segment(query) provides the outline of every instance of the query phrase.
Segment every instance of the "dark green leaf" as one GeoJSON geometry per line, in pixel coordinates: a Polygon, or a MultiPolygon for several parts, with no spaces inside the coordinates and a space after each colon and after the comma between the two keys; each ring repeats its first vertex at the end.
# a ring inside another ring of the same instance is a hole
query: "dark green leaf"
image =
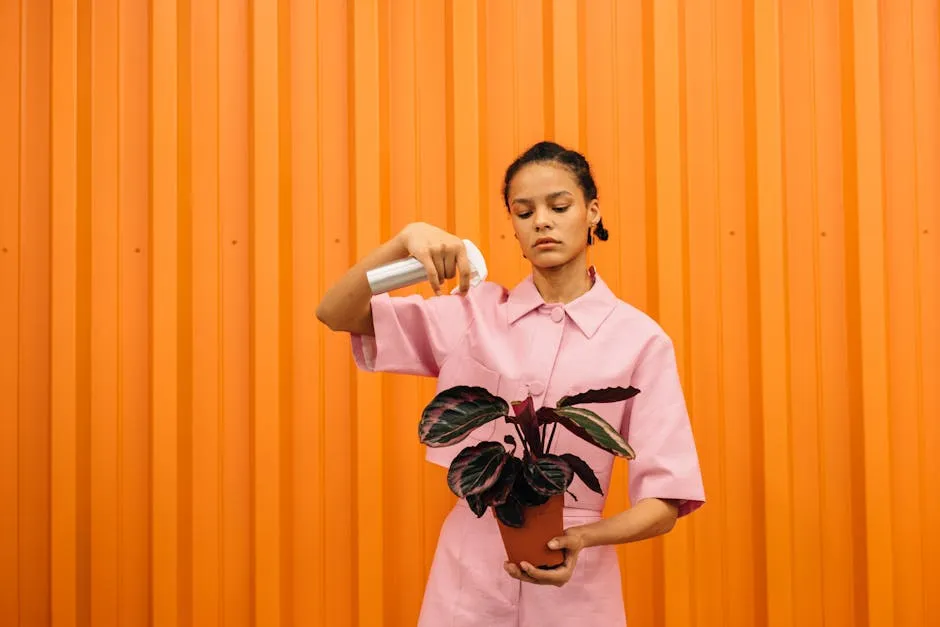
{"type": "Polygon", "coordinates": [[[514,447],[516,446],[516,442],[514,437],[512,435],[508,434],[504,436],[504,440],[503,441],[507,444],[511,445],[514,447]]]}
{"type": "Polygon", "coordinates": [[[522,504],[514,498],[510,498],[504,503],[495,507],[495,514],[502,523],[510,527],[521,528],[524,523],[524,512],[522,504]]]}
{"type": "Polygon", "coordinates": [[[549,500],[549,496],[542,495],[531,487],[525,477],[525,471],[518,472],[515,483],[512,490],[511,497],[517,499],[521,505],[528,507],[532,507],[544,504],[549,500]]]}
{"type": "Polygon", "coordinates": [[[613,387],[596,390],[591,390],[570,396],[564,397],[558,401],[557,407],[566,407],[579,404],[594,403],[604,403],[615,402],[630,399],[641,391],[631,386],[626,388],[620,387],[613,387]]]}
{"type": "Polygon", "coordinates": [[[461,451],[451,463],[448,474],[448,485],[456,496],[463,498],[469,495],[479,494],[485,491],[495,484],[509,456],[501,444],[497,442],[482,442],[476,445],[467,447],[461,451]]]}
{"type": "Polygon", "coordinates": [[[470,433],[481,426],[507,415],[510,407],[504,400],[491,394],[487,389],[481,387],[457,386],[440,392],[424,409],[419,425],[419,441],[430,447],[440,447],[452,445],[461,441],[470,433]]]}
{"type": "Polygon", "coordinates": [[[573,475],[572,468],[561,457],[554,455],[547,455],[526,465],[524,469],[525,478],[534,491],[545,496],[550,496],[564,492],[570,482],[573,475]]]}
{"type": "Polygon", "coordinates": [[[495,506],[503,503],[508,499],[517,477],[521,472],[523,465],[523,461],[515,457],[508,456],[497,481],[485,493],[481,494],[481,497],[487,505],[495,506]]]}
{"type": "Polygon", "coordinates": [[[634,451],[614,428],[597,414],[587,409],[570,407],[555,409],[559,423],[575,435],[596,446],[619,456],[632,460],[635,456],[634,451]]]}
{"type": "Polygon", "coordinates": [[[588,464],[578,457],[572,454],[563,454],[559,456],[567,462],[574,472],[585,484],[588,488],[597,493],[603,495],[603,491],[595,474],[588,464]]]}
{"type": "Polygon", "coordinates": [[[482,495],[474,495],[476,494],[466,496],[466,500],[470,508],[478,518],[482,517],[486,511],[487,505],[484,501],[482,495]]]}

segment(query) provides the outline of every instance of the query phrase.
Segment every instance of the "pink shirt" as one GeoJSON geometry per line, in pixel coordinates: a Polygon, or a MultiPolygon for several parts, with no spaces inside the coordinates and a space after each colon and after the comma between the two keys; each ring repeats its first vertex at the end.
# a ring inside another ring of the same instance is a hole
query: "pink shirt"
{"type": "MultiPolygon", "coordinates": [[[[634,398],[616,403],[580,405],[597,413],[622,434],[637,454],[629,463],[630,503],[649,497],[677,499],[682,517],[704,504],[704,491],[698,458],[671,340],[652,318],[617,298],[596,273],[594,284],[588,292],[568,304],[545,304],[530,276],[510,291],[489,281],[471,289],[466,297],[448,295],[426,299],[420,296],[392,297],[387,294],[372,297],[375,337],[352,335],[353,353],[357,365],[364,370],[437,377],[437,391],[460,385],[480,385],[510,403],[532,395],[535,406],[554,405],[561,397],[593,389],[634,386],[641,391],[634,398]]],[[[573,453],[591,465],[606,495],[615,457],[558,427],[551,453],[573,453]]],[[[465,446],[486,440],[502,441],[503,435],[516,433],[513,427],[500,420],[480,427],[464,440],[450,447],[427,449],[427,460],[445,467],[465,446]]],[[[606,498],[587,489],[576,478],[570,489],[577,497],[566,496],[566,506],[601,511],[606,498]]]]}

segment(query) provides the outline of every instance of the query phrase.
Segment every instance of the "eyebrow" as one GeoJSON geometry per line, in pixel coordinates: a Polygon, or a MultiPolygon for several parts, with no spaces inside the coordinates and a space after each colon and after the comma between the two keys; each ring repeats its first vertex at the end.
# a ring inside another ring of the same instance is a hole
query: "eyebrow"
{"type": "MultiPolygon", "coordinates": [[[[561,190],[548,194],[546,198],[550,202],[562,196],[574,196],[569,191],[565,190],[561,190]]],[[[512,204],[518,203],[530,205],[534,202],[531,198],[516,198],[512,200],[512,204]]]]}

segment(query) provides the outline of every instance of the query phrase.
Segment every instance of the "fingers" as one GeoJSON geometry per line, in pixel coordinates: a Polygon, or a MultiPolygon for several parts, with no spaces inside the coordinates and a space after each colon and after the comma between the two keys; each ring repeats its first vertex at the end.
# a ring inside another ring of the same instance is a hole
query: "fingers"
{"type": "Polygon", "coordinates": [[[445,274],[445,278],[448,279],[455,277],[456,263],[456,255],[452,254],[448,251],[443,258],[445,274]]]}
{"type": "MultiPolygon", "coordinates": [[[[437,280],[435,293],[440,295],[440,290],[446,280],[455,277],[459,271],[463,272],[465,268],[460,268],[462,263],[465,267],[467,277],[465,281],[461,275],[461,293],[465,293],[469,288],[469,261],[466,254],[463,242],[459,240],[455,243],[435,243],[428,247],[428,256],[430,263],[434,268],[437,280]]],[[[435,287],[434,281],[431,281],[433,287],[435,287]]]]}
{"type": "Polygon", "coordinates": [[[457,271],[459,280],[460,294],[466,294],[469,289],[471,272],[469,260],[467,255],[465,246],[462,241],[458,250],[456,260],[457,271]]]}
{"type": "Polygon", "coordinates": [[[554,550],[565,550],[576,553],[584,548],[585,539],[582,530],[578,527],[572,527],[565,530],[565,535],[557,536],[548,542],[548,548],[554,550]]]}
{"type": "Polygon", "coordinates": [[[414,257],[420,261],[424,267],[428,277],[429,282],[435,294],[440,295],[442,279],[439,277],[436,265],[433,261],[430,252],[426,250],[415,254],[414,257]]]}
{"type": "Polygon", "coordinates": [[[536,579],[520,569],[516,564],[509,562],[505,562],[505,571],[512,577],[521,581],[532,583],[540,583],[536,579]]]}
{"type": "Polygon", "coordinates": [[[433,226],[417,223],[403,229],[400,236],[410,255],[421,262],[434,293],[440,295],[445,281],[459,275],[460,293],[468,292],[470,280],[470,266],[463,241],[453,235],[433,226]]]}
{"type": "Polygon", "coordinates": [[[580,539],[570,536],[560,536],[549,540],[548,547],[553,550],[566,549],[578,549],[581,545],[580,539]]]}
{"type": "Polygon", "coordinates": [[[522,570],[526,576],[538,583],[558,583],[559,581],[557,569],[552,571],[540,570],[524,560],[520,565],[522,570]]]}
{"type": "Polygon", "coordinates": [[[551,569],[540,569],[524,561],[517,565],[507,561],[505,565],[506,572],[511,576],[521,581],[545,585],[562,586],[570,580],[578,560],[578,555],[583,546],[583,538],[573,532],[562,536],[556,537],[549,541],[548,545],[551,550],[564,550],[564,563],[560,567],[551,569]]]}
{"type": "Polygon", "coordinates": [[[571,578],[571,569],[567,563],[563,566],[559,568],[551,570],[543,570],[535,567],[527,562],[523,561],[519,566],[507,562],[506,567],[507,573],[515,578],[525,582],[546,585],[562,586],[571,578]]]}
{"type": "Polygon", "coordinates": [[[442,286],[447,277],[446,273],[445,262],[446,249],[443,245],[432,246],[431,257],[437,270],[440,285],[442,286]]]}

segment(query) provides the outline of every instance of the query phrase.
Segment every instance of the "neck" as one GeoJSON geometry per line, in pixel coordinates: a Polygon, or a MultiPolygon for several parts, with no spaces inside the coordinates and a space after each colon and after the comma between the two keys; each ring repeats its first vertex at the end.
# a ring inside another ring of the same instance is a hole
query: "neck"
{"type": "Polygon", "coordinates": [[[592,283],[588,271],[586,258],[583,254],[564,265],[553,268],[543,268],[533,267],[533,281],[543,300],[547,303],[569,303],[590,290],[592,283]]]}

